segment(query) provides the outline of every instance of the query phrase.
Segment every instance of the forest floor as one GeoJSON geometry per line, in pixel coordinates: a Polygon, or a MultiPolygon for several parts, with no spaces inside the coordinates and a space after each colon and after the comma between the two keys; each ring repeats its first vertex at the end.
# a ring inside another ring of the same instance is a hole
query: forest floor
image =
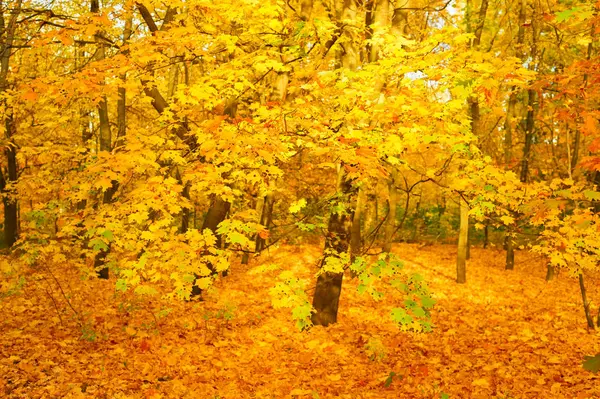
{"type": "MultiPolygon", "coordinates": [[[[515,272],[503,271],[503,251],[473,248],[466,286],[454,283],[456,248],[448,245],[426,246],[399,244],[392,250],[406,262],[406,267],[423,274],[437,302],[431,314],[435,329],[430,334],[403,333],[389,321],[385,309],[395,297],[389,296],[379,303],[356,293],[356,283],[347,279],[342,293],[338,323],[327,328],[317,327],[307,332],[298,332],[287,309],[272,309],[268,290],[277,282],[277,273],[254,273],[261,264],[293,269],[313,287],[315,266],[321,251],[318,246],[283,247],[252,261],[249,265],[233,265],[230,276],[219,281],[203,303],[169,303],[170,314],[164,318],[156,312],[157,302],[130,303],[115,295],[114,281],[79,281],[76,274],[56,271],[45,280],[31,280],[21,294],[0,298],[0,398],[69,398],[90,397],[123,398],[393,398],[600,398],[600,377],[581,369],[582,357],[600,352],[600,333],[587,331],[577,281],[563,274],[550,283],[545,282],[545,264],[527,251],[518,252],[515,272]],[[70,315],[74,310],[94,324],[82,329],[70,315]],[[57,282],[74,307],[69,310],[57,282]]],[[[600,300],[598,282],[588,279],[589,298],[600,300]]]]}

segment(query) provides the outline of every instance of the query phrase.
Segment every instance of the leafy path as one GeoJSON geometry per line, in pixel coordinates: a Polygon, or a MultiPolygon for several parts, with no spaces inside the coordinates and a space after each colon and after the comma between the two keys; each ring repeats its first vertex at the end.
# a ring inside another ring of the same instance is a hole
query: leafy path
{"type": "MultiPolygon", "coordinates": [[[[283,247],[248,266],[235,265],[229,278],[217,283],[217,289],[202,303],[132,302],[130,297],[118,296],[102,281],[80,281],[75,273],[51,265],[55,280],[46,272],[46,280],[32,274],[23,295],[6,297],[0,301],[0,397],[78,397],[293,398],[439,398],[447,395],[451,398],[600,398],[599,378],[581,369],[582,356],[600,352],[600,335],[586,330],[576,281],[563,276],[551,283],[544,282],[544,264],[527,253],[517,253],[517,271],[505,273],[501,251],[474,249],[468,268],[468,285],[458,286],[453,282],[455,250],[452,246],[424,247],[402,244],[393,249],[406,263],[409,269],[423,273],[438,302],[432,314],[434,333],[422,335],[401,332],[387,320],[387,311],[397,299],[392,294],[379,303],[357,294],[354,282],[346,280],[340,306],[339,323],[329,328],[315,328],[307,333],[297,332],[287,310],[272,310],[268,290],[277,280],[277,270],[258,272],[260,266],[291,268],[311,287],[320,247],[283,247]],[[55,283],[59,281],[81,319],[92,323],[82,330],[89,340],[79,339],[82,332],[55,283]],[[162,318],[168,307],[171,315],[162,318]]],[[[590,278],[588,284],[591,298],[600,298],[600,291],[590,278]]]]}

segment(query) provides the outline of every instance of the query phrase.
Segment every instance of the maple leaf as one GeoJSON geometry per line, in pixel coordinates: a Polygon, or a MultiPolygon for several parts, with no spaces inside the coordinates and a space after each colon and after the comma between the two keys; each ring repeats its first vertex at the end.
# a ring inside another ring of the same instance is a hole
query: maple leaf
{"type": "Polygon", "coordinates": [[[594,356],[585,356],[584,360],[582,364],[583,368],[595,374],[597,374],[600,370],[600,354],[598,354],[594,356]]]}

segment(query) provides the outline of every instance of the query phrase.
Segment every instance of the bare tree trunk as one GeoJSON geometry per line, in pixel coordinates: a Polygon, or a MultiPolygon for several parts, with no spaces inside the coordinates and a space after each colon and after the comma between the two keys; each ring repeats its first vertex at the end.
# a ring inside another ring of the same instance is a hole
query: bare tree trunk
{"type": "Polygon", "coordinates": [[[351,259],[353,262],[356,256],[360,256],[361,252],[362,245],[361,234],[361,218],[363,211],[365,194],[363,189],[359,189],[357,197],[357,201],[355,211],[353,217],[351,229],[351,237],[350,241],[351,255],[351,259]]]}
{"type": "Polygon", "coordinates": [[[489,226],[486,222],[484,229],[484,237],[483,248],[486,250],[489,244],[489,226]]]}
{"type": "MultiPolygon", "coordinates": [[[[216,237],[216,245],[219,249],[222,245],[222,236],[216,233],[219,224],[226,218],[231,206],[230,202],[223,200],[221,197],[215,196],[204,220],[201,230],[210,229],[216,237]]],[[[202,294],[202,290],[195,283],[192,288],[192,296],[197,296],[202,294]]],[[[213,274],[218,273],[212,264],[207,265],[213,274]]],[[[196,279],[200,277],[196,275],[196,279]]]]}
{"type": "MultiPolygon", "coordinates": [[[[112,149],[112,141],[108,110],[108,106],[106,96],[103,96],[97,107],[97,111],[99,116],[99,150],[110,152],[112,149]]],[[[101,250],[95,255],[94,262],[94,266],[97,271],[98,277],[102,279],[109,279],[109,268],[105,267],[106,257],[110,251],[110,247],[106,251],[101,250]]],[[[95,36],[96,46],[96,50],[95,61],[101,61],[105,59],[105,44],[103,38],[103,32],[99,31],[95,36]]],[[[104,192],[102,200],[103,203],[109,203],[116,190],[111,187],[104,192]]],[[[100,14],[100,5],[99,0],[91,0],[90,12],[96,14],[100,14]]]]}
{"type": "Polygon", "coordinates": [[[383,249],[384,252],[390,252],[392,247],[393,237],[395,231],[396,225],[397,206],[398,200],[398,193],[395,185],[396,183],[396,177],[397,177],[395,169],[392,172],[391,179],[389,186],[388,214],[385,223],[385,241],[383,249]]]}
{"type": "Polygon", "coordinates": [[[590,304],[587,299],[587,295],[586,290],[584,283],[584,277],[582,273],[580,273],[579,276],[579,280],[580,290],[582,298],[584,309],[586,319],[588,327],[591,329],[595,329],[595,325],[592,318],[590,308],[590,304]]]}
{"type": "Polygon", "coordinates": [[[5,152],[7,163],[6,178],[0,170],[0,191],[3,195],[4,215],[4,242],[7,248],[11,248],[18,239],[18,204],[15,196],[16,192],[11,185],[17,181],[17,172],[16,149],[10,140],[14,126],[12,118],[10,115],[5,119],[6,135],[11,144],[6,147],[5,152]]]}
{"type": "Polygon", "coordinates": [[[457,266],[457,283],[461,284],[466,283],[466,269],[467,251],[468,229],[468,216],[469,208],[467,203],[462,197],[459,198],[460,206],[460,225],[458,243],[457,266]]]}
{"type": "MultiPolygon", "coordinates": [[[[5,149],[5,153],[7,161],[7,168],[4,173],[0,171],[0,192],[3,196],[4,214],[4,237],[5,243],[8,248],[12,247],[18,238],[18,205],[13,185],[16,183],[18,178],[16,152],[16,146],[13,140],[14,132],[16,128],[14,123],[12,111],[9,105],[5,103],[7,115],[4,120],[5,128],[5,136],[8,144],[5,149]]],[[[4,93],[8,88],[8,76],[10,69],[10,58],[11,58],[17,25],[17,19],[21,11],[22,1],[18,0],[9,11],[4,3],[0,0],[0,94],[4,93]],[[11,15],[6,23],[5,19],[5,14],[11,15]]]]}
{"type": "Polygon", "coordinates": [[[548,264],[547,267],[547,271],[545,279],[546,281],[550,281],[554,279],[555,278],[556,270],[554,266],[550,264],[548,264]]]}
{"type": "Polygon", "coordinates": [[[506,239],[506,256],[505,269],[508,270],[514,270],[515,255],[514,252],[514,243],[513,239],[510,234],[510,232],[507,232],[506,239]]]}
{"type": "MultiPolygon", "coordinates": [[[[338,308],[341,291],[343,276],[343,272],[338,273],[328,272],[321,272],[318,276],[312,305],[315,310],[311,318],[314,325],[319,325],[326,326],[337,321],[338,308]]],[[[350,208],[343,211],[343,213],[331,213],[328,225],[328,230],[325,242],[325,253],[331,250],[338,254],[342,254],[347,253],[350,247],[351,228],[354,215],[354,210],[350,208]]],[[[342,165],[339,172],[338,182],[338,191],[341,195],[342,201],[347,201],[347,198],[352,196],[354,190],[352,183],[347,177],[342,165]]],[[[323,265],[325,261],[325,255],[323,261],[323,265]]]]}
{"type": "MultiPolygon", "coordinates": [[[[275,201],[272,193],[271,193],[264,197],[264,200],[261,215],[260,224],[264,226],[268,229],[271,227],[272,223],[273,210],[275,201]]],[[[261,252],[266,246],[266,239],[258,235],[256,238],[255,251],[257,253],[261,252]]]]}
{"type": "MultiPolygon", "coordinates": [[[[354,203],[356,195],[352,182],[347,177],[342,163],[339,169],[337,191],[342,196],[340,200],[345,202],[345,210],[343,214],[331,213],[328,226],[328,230],[325,242],[325,252],[332,250],[339,254],[347,253],[350,247],[351,228],[354,215],[354,203]]],[[[343,277],[343,273],[337,273],[321,271],[318,276],[312,305],[315,311],[311,316],[312,324],[326,326],[336,322],[343,277]]],[[[355,69],[359,60],[358,56],[359,52],[354,43],[354,33],[344,30],[347,40],[344,44],[342,53],[338,52],[336,65],[349,69],[355,69]]],[[[346,0],[335,12],[341,17],[340,21],[357,21],[358,0],[346,0]]]]}

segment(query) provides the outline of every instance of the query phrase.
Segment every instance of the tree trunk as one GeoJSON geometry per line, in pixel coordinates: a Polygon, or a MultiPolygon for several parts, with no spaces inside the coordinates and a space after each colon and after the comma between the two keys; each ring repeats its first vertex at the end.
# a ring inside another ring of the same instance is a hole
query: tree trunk
{"type": "Polygon", "coordinates": [[[466,267],[467,251],[468,229],[468,214],[469,210],[467,202],[463,198],[459,198],[460,204],[460,225],[458,242],[457,265],[457,278],[456,280],[458,284],[466,283],[466,267]]]}
{"type": "MultiPolygon", "coordinates": [[[[5,125],[5,135],[7,143],[5,150],[5,154],[7,159],[7,166],[6,173],[0,173],[0,192],[3,196],[4,214],[4,237],[7,248],[12,247],[18,238],[18,205],[12,184],[16,183],[18,176],[17,169],[16,150],[16,146],[13,140],[15,126],[10,105],[4,102],[6,116],[4,121],[5,125]]],[[[9,12],[4,4],[0,3],[0,34],[3,38],[0,42],[0,94],[3,94],[8,88],[8,76],[10,69],[10,59],[12,54],[18,17],[21,11],[22,4],[22,0],[18,0],[9,12]],[[8,23],[5,20],[5,13],[10,16],[8,23]]]]}
{"type": "MultiPolygon", "coordinates": [[[[231,204],[220,197],[215,196],[204,220],[201,230],[209,229],[211,231],[215,234],[216,240],[216,245],[219,249],[222,245],[222,236],[216,233],[219,224],[227,217],[231,204]]],[[[202,294],[202,290],[194,284],[192,288],[192,296],[197,296],[202,294]]],[[[213,265],[209,263],[207,266],[211,271],[213,275],[217,273],[213,265]]],[[[201,277],[196,275],[196,279],[201,277]]]]}
{"type": "Polygon", "coordinates": [[[514,243],[513,239],[510,235],[510,232],[507,232],[506,239],[506,260],[505,269],[508,270],[514,270],[514,265],[515,259],[514,261],[515,256],[514,251],[514,243]]]}
{"type": "Polygon", "coordinates": [[[590,308],[590,304],[587,299],[587,295],[586,290],[584,283],[584,277],[582,273],[580,273],[579,276],[579,284],[582,298],[585,315],[588,327],[592,329],[596,329],[591,314],[590,308]]]}
{"type": "Polygon", "coordinates": [[[554,266],[550,264],[548,264],[547,267],[547,271],[545,279],[546,281],[550,281],[554,279],[555,278],[556,270],[554,266]]]}
{"type": "MultiPolygon", "coordinates": [[[[112,149],[112,141],[108,110],[108,106],[106,96],[103,96],[97,107],[97,111],[99,116],[99,150],[110,152],[112,149]]],[[[94,262],[94,266],[97,271],[98,277],[102,279],[109,279],[109,269],[105,266],[106,258],[110,250],[110,246],[106,251],[101,250],[95,255],[94,262]]],[[[96,50],[95,61],[101,61],[105,59],[105,45],[102,31],[98,31],[95,36],[96,46],[96,50]]],[[[103,194],[102,201],[105,204],[111,202],[113,196],[116,191],[116,182],[113,182],[111,188],[107,189],[103,194]]],[[[90,9],[91,13],[100,14],[100,5],[99,0],[91,0],[91,5],[90,9]]]]}
{"type": "Polygon", "coordinates": [[[397,210],[398,194],[397,190],[395,186],[396,182],[396,173],[395,168],[392,172],[391,179],[389,186],[388,214],[385,223],[385,241],[383,249],[384,252],[390,252],[392,246],[393,240],[393,236],[395,231],[397,210]]]}
{"type": "MultiPolygon", "coordinates": [[[[319,325],[326,326],[337,321],[337,316],[343,277],[343,273],[321,272],[318,276],[312,305],[315,310],[311,318],[313,325],[319,325]]],[[[325,244],[325,253],[322,266],[329,250],[339,254],[347,253],[350,247],[351,228],[354,215],[354,210],[347,207],[343,214],[333,213],[330,216],[325,244]]],[[[341,195],[341,201],[347,201],[352,195],[353,191],[352,182],[347,179],[342,166],[340,169],[338,191],[341,195]]]]}
{"type": "Polygon", "coordinates": [[[351,261],[354,261],[355,257],[360,256],[361,252],[362,245],[361,236],[361,219],[363,211],[364,206],[364,202],[365,194],[363,189],[359,189],[357,197],[357,201],[355,211],[353,217],[351,229],[351,234],[350,245],[351,251],[351,261]]]}
{"type": "Polygon", "coordinates": [[[489,225],[487,224],[485,224],[484,231],[484,237],[483,248],[486,250],[489,244],[489,225]]]}
{"type": "MultiPolygon", "coordinates": [[[[272,217],[274,205],[274,198],[273,194],[268,194],[264,199],[261,213],[260,224],[264,226],[268,229],[272,226],[272,217]]],[[[266,239],[257,234],[255,245],[255,252],[258,253],[262,251],[266,246],[266,239]]]]}
{"type": "Polygon", "coordinates": [[[467,236],[466,251],[466,260],[470,260],[471,258],[471,236],[468,228],[467,232],[467,236]]]}
{"type": "MultiPolygon", "coordinates": [[[[17,172],[16,151],[15,146],[11,144],[6,147],[5,152],[7,162],[6,179],[4,173],[0,172],[0,192],[3,196],[4,214],[4,242],[7,248],[11,248],[18,239],[18,205],[15,196],[14,187],[10,187],[12,183],[16,183],[17,179],[17,172]]],[[[6,123],[6,135],[10,137],[10,133],[13,128],[12,118],[7,116],[6,123]]]]}

